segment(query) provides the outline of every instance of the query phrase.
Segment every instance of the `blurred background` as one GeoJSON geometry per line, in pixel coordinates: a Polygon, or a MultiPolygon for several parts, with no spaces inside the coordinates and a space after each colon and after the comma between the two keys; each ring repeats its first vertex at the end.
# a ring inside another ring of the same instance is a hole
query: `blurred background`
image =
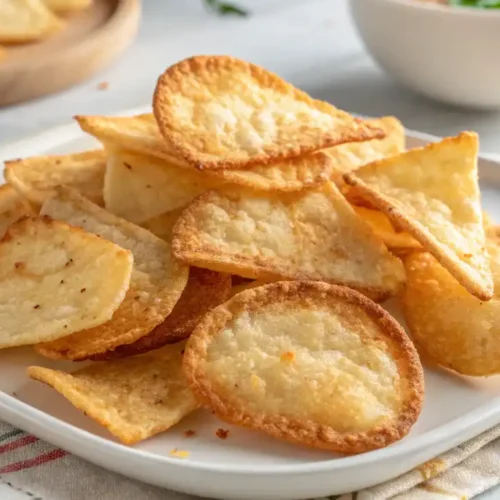
{"type": "MultiPolygon", "coordinates": [[[[248,14],[240,16],[238,12],[221,13],[216,2],[201,0],[143,0],[141,17],[137,35],[125,51],[106,67],[84,82],[54,94],[19,104],[0,108],[0,145],[12,142],[54,126],[68,123],[74,114],[115,114],[137,106],[149,105],[157,77],[168,66],[179,59],[196,54],[230,54],[266,67],[318,98],[327,100],[339,107],[355,113],[372,116],[391,114],[398,116],[408,128],[439,135],[450,135],[465,129],[474,129],[480,133],[482,151],[500,153],[500,115],[498,111],[483,111],[459,108],[428,99],[396,84],[387,73],[380,69],[366,50],[352,20],[348,0],[237,0],[233,2],[248,14]]],[[[405,50],[395,41],[391,51],[405,50]]],[[[425,37],[425,33],[415,32],[414,37],[425,37]]],[[[412,24],[403,27],[411,33],[412,24]]],[[[455,42],[443,39],[443,44],[455,42]]]]}

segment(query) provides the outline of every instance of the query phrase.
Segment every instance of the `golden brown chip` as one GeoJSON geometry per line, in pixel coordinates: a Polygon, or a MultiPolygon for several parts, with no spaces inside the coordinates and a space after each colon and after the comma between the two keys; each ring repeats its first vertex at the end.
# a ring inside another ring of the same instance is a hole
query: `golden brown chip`
{"type": "Polygon", "coordinates": [[[161,132],[167,143],[173,145],[182,157],[195,166],[206,168],[239,168],[249,165],[263,165],[299,156],[325,148],[348,142],[362,141],[385,136],[380,129],[374,128],[325,102],[315,100],[272,73],[252,64],[226,56],[197,56],[182,61],[168,68],[158,80],[153,103],[154,113],[161,132]]]}
{"type": "Polygon", "coordinates": [[[45,4],[43,0],[1,0],[0,5],[0,41],[7,43],[29,42],[46,37],[61,29],[64,24],[45,4]]]}
{"type": "Polygon", "coordinates": [[[55,12],[61,12],[65,13],[83,10],[91,6],[93,0],[43,0],[50,9],[55,12]]]}
{"type": "Polygon", "coordinates": [[[386,446],[407,434],[420,413],[423,397],[423,373],[417,353],[401,326],[384,309],[352,290],[320,282],[277,282],[240,293],[205,316],[195,329],[186,346],[184,357],[184,369],[190,386],[201,404],[213,410],[217,416],[228,422],[263,431],[275,437],[301,444],[347,454],[359,453],[386,446]]]}
{"type": "Polygon", "coordinates": [[[483,300],[489,300],[493,294],[493,284],[485,242],[477,174],[478,134],[465,132],[456,137],[415,149],[398,156],[372,163],[344,177],[347,183],[357,188],[369,201],[386,214],[396,226],[408,232],[439,260],[472,294],[483,300]]]}
{"type": "Polygon", "coordinates": [[[0,238],[4,235],[10,225],[25,215],[34,215],[34,213],[30,206],[25,199],[20,196],[12,186],[7,184],[0,186],[0,238]]]}
{"type": "MultiPolygon", "coordinates": [[[[255,165],[251,168],[235,170],[207,170],[197,183],[204,179],[219,184],[233,184],[257,190],[270,191],[298,191],[307,187],[318,186],[330,178],[334,172],[332,161],[325,155],[321,153],[316,153],[270,165],[255,165]]],[[[192,171],[192,166],[179,158],[175,158],[176,152],[166,145],[165,140],[161,137],[153,115],[142,115],[131,117],[117,117],[82,116],[76,117],[82,129],[92,134],[105,144],[161,159],[167,162],[169,171],[175,166],[186,167],[192,171]]],[[[183,173],[179,172],[181,178],[185,177],[183,173]]]]}
{"type": "Polygon", "coordinates": [[[184,344],[180,343],[132,358],[91,365],[71,373],[34,366],[28,368],[29,377],[53,387],[76,407],[108,429],[112,434],[127,444],[132,444],[167,430],[197,408],[197,404],[187,384],[182,371],[182,351],[184,344]]]}
{"type": "Polygon", "coordinates": [[[110,321],[98,327],[78,332],[58,340],[37,345],[36,350],[44,356],[55,359],[83,360],[95,355],[112,350],[121,345],[132,343],[150,332],[170,314],[186,285],[188,278],[188,267],[179,263],[172,258],[170,244],[142,228],[117,217],[100,208],[73,191],[59,187],[57,196],[48,200],[41,209],[43,213],[77,226],[111,241],[131,251],[134,256],[134,266],[129,289],[122,304],[110,321]]]}
{"type": "Polygon", "coordinates": [[[381,239],[384,243],[391,251],[395,251],[399,253],[404,253],[416,249],[422,248],[419,242],[407,233],[403,231],[399,231],[394,228],[388,218],[383,212],[363,207],[354,207],[355,212],[370,225],[377,237],[381,239]]]}
{"type": "Polygon", "coordinates": [[[20,194],[36,205],[42,205],[47,198],[54,195],[54,188],[61,185],[74,189],[98,205],[103,205],[103,191],[106,162],[106,154],[102,149],[73,154],[41,156],[5,162],[5,178],[20,194]]]}
{"type": "Polygon", "coordinates": [[[128,289],[132,271],[133,258],[131,253],[110,242],[64,223],[45,217],[35,218],[25,217],[11,226],[0,243],[0,348],[32,344],[57,339],[86,328],[95,327],[109,321],[122,302],[128,289]]]}
{"type": "Polygon", "coordinates": [[[169,212],[167,212],[144,222],[140,225],[160,238],[165,240],[171,244],[172,238],[172,234],[173,228],[183,209],[180,209],[169,212]]]}
{"type": "Polygon", "coordinates": [[[183,207],[200,194],[213,187],[215,183],[204,174],[193,169],[184,169],[159,159],[149,156],[141,155],[114,148],[108,149],[109,157],[106,172],[104,190],[104,198],[106,209],[118,216],[135,223],[140,224],[154,217],[183,207]]]}
{"type": "Polygon", "coordinates": [[[403,126],[397,118],[389,116],[365,121],[369,124],[384,131],[386,135],[383,139],[374,139],[362,142],[345,144],[323,150],[332,160],[334,168],[338,176],[338,180],[342,182],[341,175],[351,172],[368,163],[387,157],[399,154],[405,150],[405,131],[403,126]]]}
{"type": "Polygon", "coordinates": [[[269,194],[261,195],[237,191],[220,193],[210,192],[203,194],[183,211],[174,227],[173,242],[173,252],[178,259],[192,265],[266,281],[274,281],[278,279],[311,279],[349,286],[379,299],[396,293],[404,281],[404,271],[402,263],[375,237],[367,224],[358,217],[333,184],[329,184],[320,190],[276,195],[269,194]]]}
{"type": "Polygon", "coordinates": [[[162,138],[155,120],[153,114],[127,117],[85,116],[74,116],[82,130],[92,135],[104,144],[112,144],[123,149],[138,153],[165,159],[170,163],[186,167],[191,167],[185,161],[177,158],[177,154],[173,146],[169,146],[167,142],[162,138]]]}
{"type": "Polygon", "coordinates": [[[186,338],[191,334],[195,326],[204,315],[223,302],[229,297],[231,290],[231,275],[194,267],[191,267],[187,285],[171,313],[163,322],[147,335],[130,344],[119,346],[114,350],[92,357],[96,361],[115,359],[123,358],[157,349],[167,344],[177,342],[186,338]]]}
{"type": "Polygon", "coordinates": [[[496,239],[489,239],[487,246],[489,253],[495,289],[495,294],[491,300],[484,302],[473,296],[429,253],[418,253],[409,255],[405,260],[407,272],[407,284],[403,299],[404,315],[414,341],[422,352],[435,363],[465,375],[484,376],[500,373],[500,344],[498,340],[500,336],[500,242],[496,239]]]}

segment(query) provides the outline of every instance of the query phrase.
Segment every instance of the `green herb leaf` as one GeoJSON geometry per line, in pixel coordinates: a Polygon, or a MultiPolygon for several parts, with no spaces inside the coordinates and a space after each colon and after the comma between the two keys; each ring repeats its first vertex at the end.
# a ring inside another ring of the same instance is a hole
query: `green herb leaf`
{"type": "Polygon", "coordinates": [[[212,10],[216,12],[221,15],[235,15],[243,17],[247,16],[248,12],[235,5],[218,0],[205,0],[205,4],[212,10]]]}
{"type": "Polygon", "coordinates": [[[450,5],[457,6],[473,7],[477,8],[490,9],[500,9],[500,0],[449,0],[450,5]]]}

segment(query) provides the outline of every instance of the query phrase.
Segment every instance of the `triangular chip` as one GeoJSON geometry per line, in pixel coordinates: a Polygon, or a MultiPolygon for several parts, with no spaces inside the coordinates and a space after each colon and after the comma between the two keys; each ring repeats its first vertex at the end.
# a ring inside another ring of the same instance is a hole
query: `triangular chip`
{"type": "Polygon", "coordinates": [[[456,137],[406,152],[401,155],[370,164],[344,177],[347,183],[354,187],[374,205],[387,214],[396,226],[407,231],[435,256],[469,292],[483,300],[491,299],[493,292],[493,284],[485,242],[477,174],[478,138],[476,134],[465,132],[456,137]]]}
{"type": "Polygon", "coordinates": [[[65,24],[45,5],[44,0],[1,0],[0,5],[0,42],[5,42],[12,43],[33,41],[48,36],[59,30],[65,24]]]}
{"type": "Polygon", "coordinates": [[[172,258],[170,244],[146,230],[115,216],[93,204],[75,192],[64,188],[58,188],[57,196],[48,200],[42,208],[42,212],[105,238],[131,251],[134,256],[134,266],[129,289],[122,304],[111,320],[99,327],[79,332],[53,342],[43,343],[36,346],[38,352],[50,358],[80,360],[114,349],[120,345],[134,342],[151,331],[170,314],[186,285],[188,278],[188,267],[179,263],[172,258]]]}
{"type": "Polygon", "coordinates": [[[103,204],[103,191],[106,162],[106,153],[102,150],[95,150],[66,155],[53,155],[32,157],[18,160],[6,161],[4,175],[7,181],[22,195],[36,205],[41,205],[48,198],[54,194],[54,188],[61,185],[77,190],[81,194],[95,203],[101,205],[103,204]]]}
{"type": "Polygon", "coordinates": [[[24,345],[54,340],[84,329],[95,327],[108,321],[121,304],[129,287],[133,260],[132,254],[117,245],[62,222],[53,220],[48,217],[32,218],[26,217],[12,225],[0,243],[0,348],[24,345]]]}
{"type": "Polygon", "coordinates": [[[367,123],[384,131],[386,135],[381,139],[374,139],[362,142],[343,144],[323,151],[332,159],[333,167],[337,175],[335,179],[342,183],[342,175],[351,172],[368,163],[387,157],[399,154],[405,150],[405,131],[403,126],[397,118],[389,116],[365,121],[367,123]]]}
{"type": "Polygon", "coordinates": [[[64,13],[77,11],[86,9],[92,4],[92,0],[43,0],[50,9],[55,12],[60,12],[64,13]]]}
{"type": "Polygon", "coordinates": [[[338,191],[334,184],[330,183],[320,190],[289,194],[271,195],[260,195],[247,192],[207,192],[198,198],[183,211],[174,227],[173,238],[173,250],[176,257],[189,264],[260,280],[292,279],[305,279],[323,281],[352,287],[379,299],[394,294],[404,281],[404,271],[402,263],[388,251],[381,241],[374,236],[369,226],[357,216],[352,208],[338,191]]]}
{"type": "Polygon", "coordinates": [[[34,366],[28,368],[29,377],[53,387],[76,407],[105,427],[125,444],[133,444],[169,429],[198,407],[197,403],[188,386],[182,371],[182,351],[185,344],[179,343],[150,353],[123,360],[94,364],[71,373],[34,366]]]}
{"type": "Polygon", "coordinates": [[[204,174],[193,169],[184,169],[171,164],[167,161],[114,148],[109,148],[109,157],[106,172],[104,190],[105,207],[112,213],[132,222],[139,224],[152,218],[185,206],[197,196],[214,186],[214,182],[207,178],[204,174]]]}
{"type": "Polygon", "coordinates": [[[155,92],[153,106],[156,119],[163,137],[176,148],[180,155],[193,165],[202,168],[241,168],[248,165],[263,165],[302,155],[347,142],[362,141],[385,136],[382,130],[374,128],[325,102],[316,100],[265,69],[228,56],[197,56],[182,61],[168,68],[159,79],[155,92]]]}
{"type": "Polygon", "coordinates": [[[96,361],[124,358],[157,349],[167,344],[174,343],[189,337],[194,328],[203,316],[222,303],[229,297],[231,290],[231,275],[194,267],[191,267],[188,282],[180,298],[170,315],[150,333],[131,344],[120,346],[113,350],[91,358],[96,361]]]}
{"type": "Polygon", "coordinates": [[[0,186],[0,238],[4,235],[10,225],[25,215],[34,215],[34,213],[30,206],[25,199],[20,196],[12,186],[7,184],[0,186]]]}
{"type": "MultiPolygon", "coordinates": [[[[268,165],[255,165],[250,168],[234,170],[225,169],[221,170],[205,170],[203,179],[208,179],[213,183],[227,183],[264,191],[299,191],[308,187],[319,186],[331,178],[334,173],[334,162],[321,152],[268,165]]],[[[175,166],[191,169],[193,167],[175,155],[179,154],[172,149],[161,136],[153,115],[139,115],[141,116],[123,117],[80,116],[75,117],[83,130],[91,134],[103,143],[109,146],[165,160],[170,170],[175,166]]],[[[183,173],[179,171],[178,175],[182,177],[183,173]]]]}

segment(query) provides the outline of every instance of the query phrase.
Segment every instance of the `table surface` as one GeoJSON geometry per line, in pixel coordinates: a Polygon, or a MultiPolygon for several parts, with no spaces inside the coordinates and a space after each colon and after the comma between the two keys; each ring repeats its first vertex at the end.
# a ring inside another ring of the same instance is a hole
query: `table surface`
{"type": "MultiPolygon", "coordinates": [[[[364,49],[349,18],[347,2],[342,0],[233,0],[251,11],[250,17],[220,17],[207,11],[200,0],[143,0],[143,18],[138,38],[132,47],[113,65],[87,82],[57,94],[16,106],[0,109],[0,146],[35,134],[53,126],[68,123],[74,114],[113,114],[125,109],[149,104],[157,77],[170,63],[195,54],[228,54],[249,60],[276,72],[315,97],[329,101],[343,109],[370,116],[395,115],[409,128],[441,136],[452,135],[462,130],[474,130],[480,133],[482,152],[500,154],[500,113],[467,111],[438,104],[400,88],[392,82],[377,68],[364,49]],[[99,82],[109,83],[107,90],[98,90],[99,82]]],[[[500,489],[481,496],[481,500],[500,498],[500,489]]]]}

